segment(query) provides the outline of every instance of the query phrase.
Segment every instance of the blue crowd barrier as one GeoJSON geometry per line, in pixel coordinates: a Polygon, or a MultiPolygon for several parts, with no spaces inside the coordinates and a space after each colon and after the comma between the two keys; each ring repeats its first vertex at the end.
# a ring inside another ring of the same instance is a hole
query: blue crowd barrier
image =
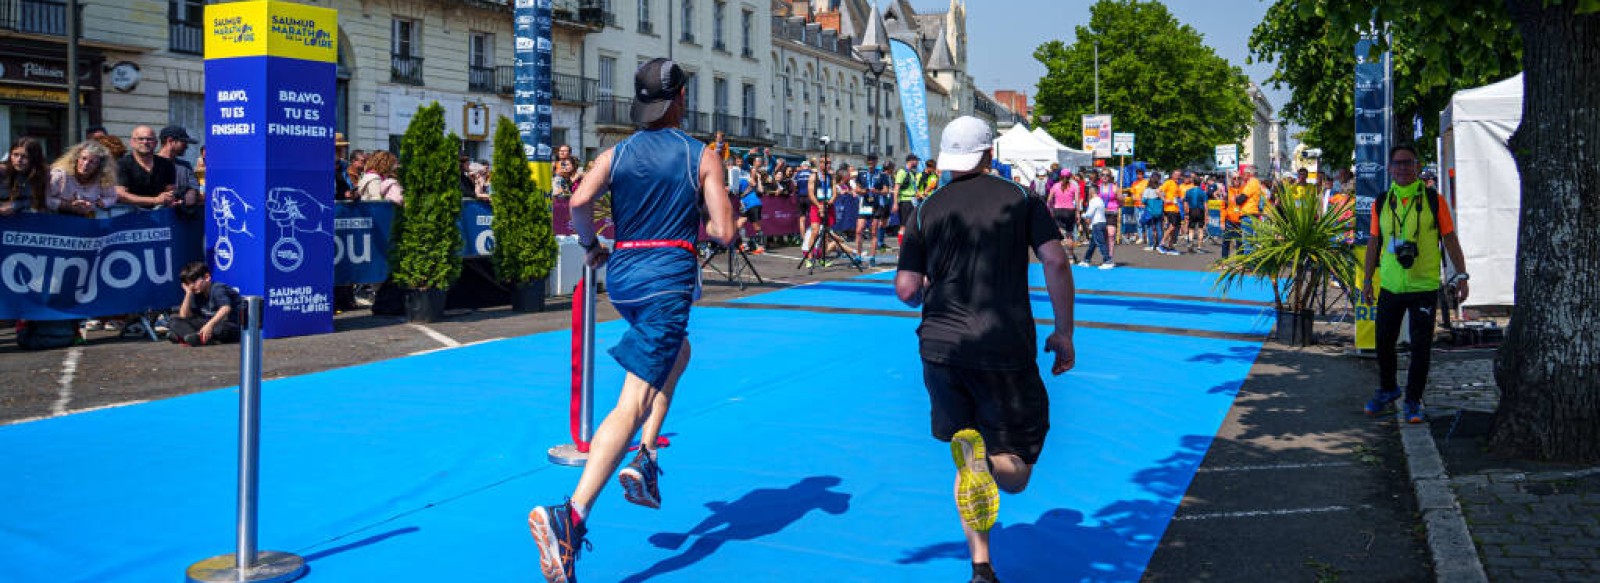
{"type": "Polygon", "coordinates": [[[204,224],[196,218],[181,217],[172,209],[158,209],[99,219],[40,213],[24,213],[0,220],[0,319],[58,320],[88,318],[168,308],[181,301],[183,293],[178,279],[184,264],[204,258],[204,224]]]}
{"type": "MultiPolygon", "coordinates": [[[[75,319],[171,308],[184,297],[177,276],[186,263],[207,258],[204,225],[200,220],[182,217],[171,209],[156,209],[96,220],[48,213],[24,213],[0,220],[0,318],[47,320],[75,319]]],[[[334,285],[374,284],[388,280],[390,273],[389,250],[397,207],[387,202],[342,202],[335,205],[334,285]]],[[[458,227],[463,244],[460,255],[467,258],[485,257],[493,253],[492,206],[486,201],[464,200],[458,227]]]]}

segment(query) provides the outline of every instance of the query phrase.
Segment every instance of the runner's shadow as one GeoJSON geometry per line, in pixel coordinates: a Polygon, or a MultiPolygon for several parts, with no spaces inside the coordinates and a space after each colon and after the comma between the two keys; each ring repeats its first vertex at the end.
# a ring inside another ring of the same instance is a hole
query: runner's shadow
{"type": "Polygon", "coordinates": [[[712,555],[726,542],[755,540],[778,532],[801,519],[813,509],[836,515],[845,513],[849,508],[850,494],[829,490],[842,482],[837,476],[815,476],[806,478],[787,488],[756,489],[731,502],[712,502],[705,504],[712,514],[685,533],[657,533],[649,537],[649,541],[659,548],[677,550],[692,538],[693,542],[687,550],[659,562],[644,571],[628,577],[624,582],[637,582],[684,569],[712,555]]]}
{"type": "MultiPolygon", "coordinates": [[[[1160,514],[1159,509],[1138,508],[1139,502],[1119,502],[1101,512],[1101,525],[1087,525],[1083,512],[1062,508],[1049,510],[1033,523],[997,524],[990,534],[992,559],[1001,579],[1008,582],[1049,581],[1121,581],[1136,580],[1140,577],[1148,544],[1139,542],[1139,537],[1160,536],[1147,530],[1154,520],[1145,520],[1160,514]]],[[[969,561],[969,552],[965,540],[935,544],[912,550],[895,562],[899,564],[917,564],[937,560],[969,561]]]]}

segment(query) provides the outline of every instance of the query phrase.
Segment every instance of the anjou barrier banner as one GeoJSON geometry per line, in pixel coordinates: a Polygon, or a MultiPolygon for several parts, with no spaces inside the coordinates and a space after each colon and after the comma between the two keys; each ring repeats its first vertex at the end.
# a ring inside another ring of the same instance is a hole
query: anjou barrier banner
{"type": "Polygon", "coordinates": [[[266,297],[263,331],[268,338],[332,332],[333,263],[336,251],[333,194],[337,13],[329,9],[270,0],[207,5],[205,13],[207,187],[206,247],[215,279],[231,284],[246,294],[266,297]]]}
{"type": "Polygon", "coordinates": [[[201,258],[203,227],[195,220],[177,218],[173,209],[136,212],[108,219],[92,219],[63,215],[24,213],[0,220],[0,319],[64,320],[128,314],[177,305],[183,294],[177,279],[184,265],[201,258]]]}

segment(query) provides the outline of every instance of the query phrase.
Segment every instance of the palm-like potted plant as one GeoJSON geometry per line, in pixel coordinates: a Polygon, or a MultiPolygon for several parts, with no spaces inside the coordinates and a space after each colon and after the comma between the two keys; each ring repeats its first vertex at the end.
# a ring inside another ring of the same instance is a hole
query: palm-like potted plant
{"type": "Polygon", "coordinates": [[[436,102],[418,109],[401,142],[399,180],[403,187],[405,199],[394,228],[391,263],[394,281],[406,290],[405,304],[408,320],[415,322],[433,322],[442,316],[448,288],[457,280],[462,268],[460,250],[462,243],[457,224],[461,211],[461,193],[459,189],[459,137],[445,132],[444,109],[436,102]]]}
{"type": "Polygon", "coordinates": [[[524,150],[516,124],[502,115],[498,120],[494,140],[494,157],[491,173],[494,212],[492,224],[496,244],[491,258],[497,278],[513,287],[512,310],[519,312],[543,311],[547,277],[554,266],[557,254],[557,245],[554,236],[548,186],[537,184],[523,154],[524,150]]]}
{"type": "Polygon", "coordinates": [[[1279,341],[1292,346],[1311,345],[1313,316],[1311,305],[1317,291],[1322,289],[1332,280],[1348,287],[1356,281],[1358,267],[1355,256],[1343,241],[1345,233],[1351,228],[1350,201],[1324,210],[1314,190],[1284,186],[1276,194],[1276,203],[1267,207],[1261,220],[1255,221],[1253,231],[1243,235],[1245,247],[1251,251],[1219,260],[1216,287],[1224,294],[1237,287],[1258,285],[1265,279],[1272,287],[1277,317],[1277,334],[1279,341]]]}

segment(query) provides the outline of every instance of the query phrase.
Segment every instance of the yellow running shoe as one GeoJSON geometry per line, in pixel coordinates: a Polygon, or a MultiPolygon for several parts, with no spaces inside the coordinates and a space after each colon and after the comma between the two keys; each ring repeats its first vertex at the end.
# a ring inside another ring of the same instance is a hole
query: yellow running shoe
{"type": "Polygon", "coordinates": [[[999,505],[999,495],[997,485],[989,470],[982,436],[974,429],[963,429],[952,436],[951,447],[954,461],[958,470],[956,501],[962,521],[978,532],[988,532],[995,523],[999,505]]]}

